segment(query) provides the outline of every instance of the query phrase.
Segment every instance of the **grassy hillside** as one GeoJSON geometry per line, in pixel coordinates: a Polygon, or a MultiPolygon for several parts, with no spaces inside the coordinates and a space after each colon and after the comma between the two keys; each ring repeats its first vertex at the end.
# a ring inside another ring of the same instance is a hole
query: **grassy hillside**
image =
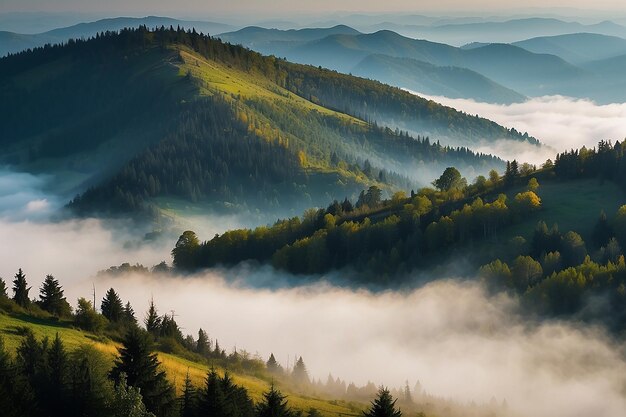
{"type": "Polygon", "coordinates": [[[59,176],[54,184],[65,184],[61,192],[68,194],[89,190],[72,204],[81,212],[133,211],[157,204],[164,197],[245,210],[295,210],[352,195],[374,183],[384,189],[409,188],[414,182],[427,182],[446,166],[455,165],[472,176],[503,164],[495,157],[475,154],[467,149],[444,147],[427,138],[378,126],[375,120],[383,115],[428,126],[428,131],[445,131],[470,137],[509,137],[520,141],[532,139],[481,118],[471,117],[379,83],[278,60],[192,32],[162,28],[152,32],[144,28],[99,36],[95,39],[35,50],[0,60],[0,88],[7,99],[0,104],[1,146],[4,160],[19,169],[59,176]]]}
{"type": "MultiPolygon", "coordinates": [[[[25,327],[30,329],[38,339],[45,337],[53,339],[58,333],[67,348],[71,351],[84,344],[90,345],[110,356],[112,366],[119,344],[104,338],[73,328],[67,323],[35,318],[27,315],[11,316],[0,311],[0,334],[4,339],[6,348],[11,352],[15,351],[22,339],[21,333],[25,327]]],[[[305,411],[311,408],[316,408],[325,416],[358,416],[365,405],[356,403],[349,403],[339,400],[331,400],[309,394],[305,395],[299,394],[286,387],[280,387],[288,395],[289,405],[296,409],[305,411]]],[[[159,359],[170,380],[175,383],[179,394],[188,371],[193,383],[197,386],[202,386],[210,367],[209,363],[198,363],[170,354],[159,352],[159,359]]],[[[268,390],[271,382],[253,376],[235,373],[233,376],[234,382],[246,388],[253,400],[257,401],[261,399],[262,393],[268,390]]],[[[225,369],[218,369],[218,373],[223,373],[225,369]]]]}

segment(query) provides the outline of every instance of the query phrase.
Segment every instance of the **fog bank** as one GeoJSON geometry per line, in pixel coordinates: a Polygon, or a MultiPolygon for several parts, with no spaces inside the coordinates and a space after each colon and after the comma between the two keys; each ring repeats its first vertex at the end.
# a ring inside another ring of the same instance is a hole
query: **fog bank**
{"type": "MultiPolygon", "coordinates": [[[[75,306],[77,297],[92,298],[92,284],[96,287],[98,305],[108,287],[114,287],[124,301],[129,300],[141,320],[152,296],[161,314],[174,312],[185,334],[196,334],[200,326],[230,351],[234,347],[258,353],[265,360],[272,351],[284,366],[291,366],[296,355],[303,357],[313,377],[324,380],[329,373],[360,385],[368,381],[398,387],[408,380],[411,386],[418,380],[429,394],[461,401],[489,402],[493,396],[499,402],[505,400],[512,412],[541,417],[622,417],[626,406],[626,365],[622,348],[598,329],[557,322],[539,324],[525,323],[517,315],[518,302],[505,296],[491,297],[476,283],[453,279],[438,281],[410,291],[374,293],[335,287],[325,283],[295,288],[264,289],[256,286],[286,282],[291,278],[268,267],[215,270],[189,277],[155,276],[135,274],[115,277],[96,276],[97,271],[125,262],[141,263],[149,267],[163,260],[170,261],[169,253],[176,240],[176,236],[150,241],[123,221],[113,223],[92,219],[49,222],[43,214],[51,212],[53,198],[45,195],[37,188],[37,178],[17,176],[0,178],[0,274],[9,284],[18,268],[23,268],[31,288],[30,297],[36,298],[45,275],[52,274],[60,281],[71,304],[75,306]]],[[[234,226],[235,219],[206,217],[203,221],[201,236],[208,236],[234,226]]]]}
{"type": "Polygon", "coordinates": [[[532,98],[525,102],[506,105],[483,103],[467,99],[454,99],[438,96],[430,96],[419,93],[414,93],[423,97],[472,115],[477,114],[507,127],[528,133],[547,145],[548,149],[539,149],[533,145],[503,141],[494,145],[486,143],[474,149],[482,152],[493,153],[506,159],[516,159],[540,164],[547,158],[554,158],[555,153],[575,148],[596,146],[600,140],[622,141],[626,136],[626,103],[599,105],[589,100],[558,96],[548,96],[532,98]]]}

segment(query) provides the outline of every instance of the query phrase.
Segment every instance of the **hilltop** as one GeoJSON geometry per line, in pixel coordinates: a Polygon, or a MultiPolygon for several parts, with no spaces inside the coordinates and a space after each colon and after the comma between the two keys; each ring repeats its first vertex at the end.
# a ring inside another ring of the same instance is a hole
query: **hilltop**
{"type": "Polygon", "coordinates": [[[5,161],[22,170],[58,175],[56,186],[61,192],[82,194],[70,205],[80,212],[132,211],[161,204],[160,197],[200,204],[210,201],[213,207],[299,210],[331,199],[354,195],[360,190],[374,184],[388,190],[430,180],[433,171],[453,164],[472,176],[503,164],[498,158],[473,153],[469,149],[444,147],[431,138],[384,127],[381,121],[392,117],[402,127],[473,140],[502,137],[537,143],[534,139],[481,118],[469,116],[380,83],[269,57],[190,31],[161,28],[153,32],[143,28],[99,35],[93,39],[21,53],[0,60],[1,88],[6,98],[0,106],[2,123],[2,147],[5,161]]]}

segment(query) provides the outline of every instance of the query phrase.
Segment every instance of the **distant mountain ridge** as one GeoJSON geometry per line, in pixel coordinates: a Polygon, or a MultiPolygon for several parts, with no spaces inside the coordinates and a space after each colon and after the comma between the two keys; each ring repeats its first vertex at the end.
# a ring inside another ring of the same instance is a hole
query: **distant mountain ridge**
{"type": "Polygon", "coordinates": [[[626,39],[620,37],[603,35],[592,33],[574,33],[548,37],[539,37],[512,43],[515,45],[535,53],[548,54],[556,55],[573,64],[579,65],[598,60],[605,59],[621,55],[626,54],[626,39]]]}
{"type": "Polygon", "coordinates": [[[0,31],[0,57],[32,48],[49,44],[54,44],[66,42],[70,39],[76,39],[92,37],[101,32],[112,31],[117,31],[124,28],[134,28],[144,25],[150,28],[164,26],[183,27],[187,29],[195,28],[199,32],[214,35],[219,33],[236,29],[236,27],[228,24],[202,21],[185,21],[167,17],[149,16],[140,18],[126,17],[120,17],[103,19],[92,22],[80,23],[67,27],[55,29],[38,34],[22,34],[4,31],[0,31]]]}

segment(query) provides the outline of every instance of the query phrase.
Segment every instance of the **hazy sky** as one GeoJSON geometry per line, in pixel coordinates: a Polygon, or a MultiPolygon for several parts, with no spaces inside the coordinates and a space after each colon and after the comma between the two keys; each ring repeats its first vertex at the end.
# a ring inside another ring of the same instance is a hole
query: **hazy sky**
{"type": "Polygon", "coordinates": [[[92,13],[115,13],[142,14],[157,13],[175,15],[189,15],[198,14],[205,17],[214,14],[223,15],[245,13],[260,13],[266,16],[287,15],[291,13],[327,13],[335,11],[366,12],[389,12],[408,11],[417,13],[438,12],[454,12],[505,11],[515,12],[535,7],[540,8],[574,8],[583,9],[591,7],[596,10],[617,10],[626,11],[624,0],[595,0],[591,3],[587,0],[526,0],[522,2],[511,0],[439,0],[435,2],[422,0],[325,0],[305,1],[283,0],[230,0],[226,1],[204,0],[178,0],[174,2],[168,0],[0,0],[0,12],[13,12],[17,11],[58,12],[66,11],[92,13]]]}

